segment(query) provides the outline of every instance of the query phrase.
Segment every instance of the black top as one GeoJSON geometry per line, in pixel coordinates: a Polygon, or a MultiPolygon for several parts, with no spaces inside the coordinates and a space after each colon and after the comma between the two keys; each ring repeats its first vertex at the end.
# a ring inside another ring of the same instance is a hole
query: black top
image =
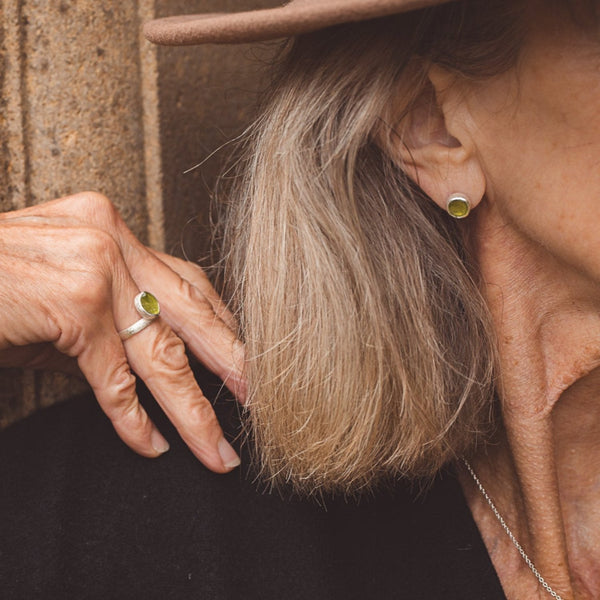
{"type": "MultiPolygon", "coordinates": [[[[171,444],[171,451],[155,461],[137,456],[120,441],[92,397],[78,398],[41,412],[0,434],[0,598],[5,599],[110,599],[307,600],[369,600],[390,599],[499,600],[505,598],[496,575],[456,480],[448,472],[439,478],[425,497],[415,498],[405,482],[357,504],[334,498],[326,502],[327,511],[313,502],[260,493],[244,468],[227,475],[215,475],[204,468],[190,453],[147,393],[142,393],[148,411],[171,444]]],[[[236,434],[234,401],[224,400],[217,403],[220,419],[231,436],[236,434]]],[[[202,388],[209,397],[212,384],[202,379],[202,388]]]]}

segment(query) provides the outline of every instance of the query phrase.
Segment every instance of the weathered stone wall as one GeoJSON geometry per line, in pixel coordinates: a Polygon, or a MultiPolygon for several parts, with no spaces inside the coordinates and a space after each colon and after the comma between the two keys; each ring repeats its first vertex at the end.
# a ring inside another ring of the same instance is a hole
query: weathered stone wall
{"type": "MultiPolygon", "coordinates": [[[[252,113],[260,68],[255,52],[262,58],[269,50],[244,47],[155,48],[140,37],[140,23],[149,18],[187,12],[213,12],[278,5],[278,0],[111,0],[102,3],[89,0],[0,0],[0,210],[12,210],[85,189],[94,189],[111,197],[134,232],[147,244],[196,258],[199,221],[205,223],[210,192],[218,169],[219,155],[186,175],[184,171],[205,159],[211,152],[239,133],[252,113]]],[[[14,370],[0,371],[0,426],[81,389],[81,383],[61,375],[14,370]]]]}

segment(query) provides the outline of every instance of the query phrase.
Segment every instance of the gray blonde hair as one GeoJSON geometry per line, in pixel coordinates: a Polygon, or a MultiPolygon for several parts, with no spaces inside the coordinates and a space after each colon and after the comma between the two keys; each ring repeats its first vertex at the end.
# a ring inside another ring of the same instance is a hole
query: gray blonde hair
{"type": "Polygon", "coordinates": [[[399,17],[345,26],[301,37],[288,45],[262,114],[247,134],[243,157],[229,197],[225,234],[228,293],[240,321],[240,334],[246,345],[249,392],[248,416],[261,474],[274,484],[285,483],[301,493],[328,492],[353,493],[389,477],[430,478],[449,461],[469,453],[490,429],[493,419],[496,360],[493,334],[472,259],[458,224],[432,204],[385,150],[385,135],[397,135],[388,115],[391,104],[407,113],[425,92],[427,63],[437,62],[464,75],[482,77],[512,66],[518,48],[514,14],[503,1],[482,3],[462,2],[399,17]]]}

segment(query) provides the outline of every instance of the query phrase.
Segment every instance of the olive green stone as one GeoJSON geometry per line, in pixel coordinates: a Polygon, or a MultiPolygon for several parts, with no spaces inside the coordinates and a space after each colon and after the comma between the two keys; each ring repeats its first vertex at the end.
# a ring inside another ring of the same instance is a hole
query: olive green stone
{"type": "Polygon", "coordinates": [[[447,208],[449,214],[456,218],[463,218],[468,215],[470,210],[468,202],[465,200],[460,198],[456,198],[449,201],[447,208]]]}
{"type": "Polygon", "coordinates": [[[148,292],[143,292],[140,297],[140,303],[142,307],[145,311],[151,315],[159,315],[160,311],[160,306],[158,301],[154,295],[148,292]]]}

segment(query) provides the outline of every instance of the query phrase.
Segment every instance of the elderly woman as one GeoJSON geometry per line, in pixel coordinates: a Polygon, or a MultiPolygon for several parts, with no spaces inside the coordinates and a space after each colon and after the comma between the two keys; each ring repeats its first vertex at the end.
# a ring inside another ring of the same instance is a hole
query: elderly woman
{"type": "Polygon", "coordinates": [[[600,518],[595,501],[600,472],[597,401],[600,359],[600,221],[598,153],[600,149],[600,18],[597,2],[584,0],[466,0],[455,2],[392,0],[295,0],[282,8],[223,16],[187,17],[148,24],[147,36],[160,43],[238,42],[297,35],[285,46],[261,117],[249,130],[226,205],[226,281],[246,348],[248,413],[256,475],[275,486],[322,498],[330,511],[322,514],[315,505],[254,494],[248,481],[213,476],[195,465],[173,437],[173,451],[155,463],[122,453],[89,403],[54,410],[52,433],[40,417],[9,432],[3,443],[3,481],[13,481],[3,496],[2,577],[14,597],[52,596],[258,598],[600,598],[600,518]],[[359,506],[328,498],[377,488],[359,506]],[[46,458],[23,456],[35,436],[46,458]]]}

